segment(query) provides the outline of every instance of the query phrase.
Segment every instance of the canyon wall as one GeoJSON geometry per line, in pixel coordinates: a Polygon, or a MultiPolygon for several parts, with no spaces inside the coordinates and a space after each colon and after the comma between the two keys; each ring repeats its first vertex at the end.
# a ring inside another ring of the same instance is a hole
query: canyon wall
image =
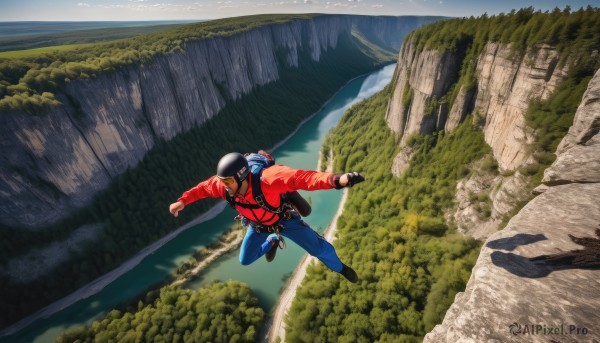
{"type": "Polygon", "coordinates": [[[307,20],[294,20],[286,23],[269,25],[226,37],[216,37],[188,42],[184,51],[157,57],[151,63],[126,67],[115,72],[103,74],[88,80],[73,80],[56,94],[62,105],[43,109],[40,113],[33,115],[19,111],[4,111],[0,113],[1,160],[0,167],[0,224],[12,226],[39,227],[65,217],[75,209],[88,203],[96,193],[106,188],[113,178],[136,165],[158,141],[169,140],[217,115],[228,99],[234,101],[263,85],[279,80],[283,68],[299,68],[299,55],[306,52],[313,61],[318,61],[323,53],[336,48],[339,40],[343,35],[350,36],[353,29],[364,29],[363,35],[371,39],[384,41],[390,37],[397,37],[388,46],[395,45],[396,52],[404,35],[419,25],[439,19],[432,17],[383,17],[323,15],[307,20]]]}
{"type": "Polygon", "coordinates": [[[450,131],[457,127],[467,113],[475,113],[484,120],[483,127],[486,142],[492,147],[494,155],[501,169],[515,170],[527,160],[525,145],[532,140],[532,133],[526,128],[524,116],[531,99],[546,99],[568,72],[566,65],[559,67],[559,56],[553,47],[546,45],[521,57],[511,51],[510,46],[497,43],[488,43],[476,63],[477,78],[475,84],[470,89],[460,88],[451,108],[445,103],[435,104],[432,99],[441,99],[457,81],[462,61],[461,56],[449,51],[441,53],[436,50],[417,51],[415,42],[407,42],[400,53],[396,75],[397,82],[391,99],[386,117],[389,126],[404,142],[413,133],[425,134],[438,130],[450,131]]]}

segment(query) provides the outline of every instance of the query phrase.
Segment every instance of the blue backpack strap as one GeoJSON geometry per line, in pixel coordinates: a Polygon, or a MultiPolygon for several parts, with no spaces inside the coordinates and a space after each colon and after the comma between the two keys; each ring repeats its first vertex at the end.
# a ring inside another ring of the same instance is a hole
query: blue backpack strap
{"type": "MultiPolygon", "coordinates": [[[[283,210],[283,206],[281,206],[279,208],[274,207],[269,204],[268,203],[265,198],[261,188],[260,181],[263,169],[264,168],[259,168],[256,173],[253,170],[251,179],[252,183],[252,193],[253,197],[258,205],[264,209],[271,212],[277,213],[281,213],[283,210]]],[[[281,201],[281,205],[284,203],[281,201]]]]}
{"type": "Polygon", "coordinates": [[[278,214],[284,211],[284,201],[283,196],[280,202],[280,207],[274,207],[269,204],[266,200],[262,191],[260,183],[261,176],[264,169],[269,167],[274,164],[274,160],[268,158],[264,155],[259,153],[252,153],[246,156],[249,164],[251,174],[252,174],[251,180],[252,184],[252,193],[253,197],[258,205],[259,205],[264,209],[271,212],[278,213],[278,214]]]}

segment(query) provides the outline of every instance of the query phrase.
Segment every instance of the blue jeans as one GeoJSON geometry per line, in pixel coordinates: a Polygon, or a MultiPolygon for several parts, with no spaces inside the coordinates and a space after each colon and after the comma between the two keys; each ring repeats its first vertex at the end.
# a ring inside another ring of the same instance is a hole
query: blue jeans
{"type": "MultiPolygon", "coordinates": [[[[280,231],[280,235],[290,239],[304,249],[311,255],[316,257],[332,270],[338,272],[342,270],[342,263],[338,257],[333,246],[309,227],[301,218],[298,214],[294,214],[291,219],[283,219],[279,222],[285,227],[280,231]]],[[[248,225],[246,221],[241,222],[247,226],[247,233],[242,243],[239,257],[241,265],[249,265],[268,252],[271,248],[271,243],[267,238],[272,234],[260,232],[256,232],[252,226],[248,225]]]]}

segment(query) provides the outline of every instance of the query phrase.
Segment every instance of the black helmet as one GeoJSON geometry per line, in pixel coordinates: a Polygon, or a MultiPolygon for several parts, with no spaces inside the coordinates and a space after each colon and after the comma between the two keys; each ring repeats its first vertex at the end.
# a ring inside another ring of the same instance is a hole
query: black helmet
{"type": "Polygon", "coordinates": [[[221,158],[218,164],[217,169],[217,176],[222,179],[234,178],[239,187],[241,183],[247,176],[250,170],[249,169],[248,161],[246,159],[242,154],[238,153],[229,153],[221,158]]]}

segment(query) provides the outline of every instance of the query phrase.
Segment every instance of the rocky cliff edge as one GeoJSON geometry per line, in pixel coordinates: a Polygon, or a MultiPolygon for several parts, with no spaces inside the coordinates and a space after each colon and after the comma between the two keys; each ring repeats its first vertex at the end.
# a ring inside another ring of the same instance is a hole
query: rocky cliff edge
{"type": "Polygon", "coordinates": [[[457,295],[453,304],[447,312],[443,322],[426,335],[424,342],[600,342],[600,299],[597,294],[600,286],[600,76],[599,70],[590,82],[575,116],[574,124],[558,148],[556,161],[546,170],[542,185],[536,190],[540,194],[530,202],[510,221],[505,229],[490,236],[484,244],[465,291],[457,295]]]}

